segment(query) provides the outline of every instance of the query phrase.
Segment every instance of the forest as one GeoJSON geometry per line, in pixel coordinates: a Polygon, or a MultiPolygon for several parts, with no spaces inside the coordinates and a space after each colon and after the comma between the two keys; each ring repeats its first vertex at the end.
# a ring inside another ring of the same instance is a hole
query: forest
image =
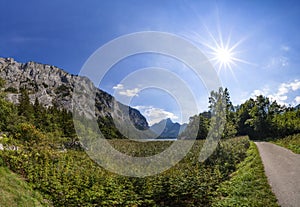
{"type": "MultiPolygon", "coordinates": [[[[224,100],[224,115],[222,116],[224,124],[224,130],[222,134],[222,138],[230,138],[238,136],[248,135],[253,140],[270,140],[294,134],[300,133],[300,106],[293,107],[280,105],[275,101],[270,100],[269,98],[262,95],[257,96],[254,98],[250,98],[240,105],[234,106],[230,100],[229,92],[227,88],[220,88],[219,91],[213,91],[209,98],[210,110],[191,117],[188,128],[195,128],[195,124],[199,124],[198,129],[197,139],[206,139],[211,123],[212,112],[216,105],[220,100],[224,100]]],[[[188,134],[188,130],[184,133],[188,134]]]]}

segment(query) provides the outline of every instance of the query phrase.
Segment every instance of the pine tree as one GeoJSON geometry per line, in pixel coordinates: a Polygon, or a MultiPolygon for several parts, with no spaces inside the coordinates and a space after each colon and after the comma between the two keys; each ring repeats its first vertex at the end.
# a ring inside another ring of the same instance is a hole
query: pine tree
{"type": "Polygon", "coordinates": [[[31,105],[29,95],[27,90],[23,88],[22,90],[21,88],[21,93],[19,97],[19,101],[18,110],[19,115],[26,117],[27,120],[30,121],[34,119],[34,110],[32,104],[31,105]]]}

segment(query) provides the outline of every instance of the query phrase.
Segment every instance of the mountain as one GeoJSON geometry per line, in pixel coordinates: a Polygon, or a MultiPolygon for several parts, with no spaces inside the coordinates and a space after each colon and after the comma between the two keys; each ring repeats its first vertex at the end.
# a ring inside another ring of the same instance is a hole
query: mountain
{"type": "Polygon", "coordinates": [[[169,118],[167,119],[165,119],[151,126],[150,129],[154,132],[159,135],[159,138],[174,138],[178,137],[179,134],[185,129],[187,125],[185,124],[181,125],[178,123],[173,123],[171,119],[169,118]]]}
{"type": "Polygon", "coordinates": [[[89,100],[89,92],[95,91],[95,106],[92,106],[88,112],[95,114],[100,123],[114,125],[112,117],[123,123],[132,123],[134,127],[141,130],[145,130],[149,128],[148,124],[144,116],[139,111],[135,109],[117,102],[113,96],[95,87],[93,83],[88,78],[70,74],[63,70],[52,65],[42,64],[34,62],[20,63],[11,58],[0,58],[0,78],[5,79],[5,91],[7,95],[7,99],[11,102],[17,104],[20,96],[20,90],[24,88],[28,91],[31,103],[33,103],[37,97],[39,103],[46,107],[50,107],[54,105],[61,109],[65,109],[68,111],[72,111],[72,99],[75,87],[79,86],[82,94],[82,102],[85,103],[89,100]]]}

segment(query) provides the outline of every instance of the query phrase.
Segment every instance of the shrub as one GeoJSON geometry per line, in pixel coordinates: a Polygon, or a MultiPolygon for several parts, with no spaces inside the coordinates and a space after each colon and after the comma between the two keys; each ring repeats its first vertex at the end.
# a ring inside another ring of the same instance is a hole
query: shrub
{"type": "Polygon", "coordinates": [[[37,142],[42,140],[45,139],[45,135],[40,131],[33,125],[29,123],[19,123],[17,127],[17,131],[15,135],[16,138],[24,141],[28,142],[32,141],[37,142]]]}

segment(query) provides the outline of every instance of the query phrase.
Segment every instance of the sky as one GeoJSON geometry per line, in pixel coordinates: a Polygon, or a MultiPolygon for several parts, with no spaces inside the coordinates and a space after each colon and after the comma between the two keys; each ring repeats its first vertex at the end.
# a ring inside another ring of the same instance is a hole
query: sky
{"type": "MultiPolygon", "coordinates": [[[[262,94],[279,103],[293,106],[300,103],[300,76],[299,72],[300,62],[300,3],[296,1],[247,1],[151,0],[147,1],[129,0],[92,0],[82,1],[60,0],[45,1],[37,0],[20,1],[12,0],[0,0],[0,57],[13,57],[16,61],[23,62],[34,61],[57,66],[73,74],[79,74],[83,67],[92,55],[101,47],[111,41],[122,36],[137,32],[150,31],[162,32],[175,35],[188,41],[197,47],[208,58],[217,74],[222,86],[228,88],[234,105],[240,104],[251,97],[262,94]]],[[[133,55],[121,60],[111,67],[99,84],[100,88],[116,96],[121,102],[125,102],[141,111],[151,124],[168,117],[174,121],[182,123],[188,121],[188,117],[203,111],[207,110],[209,92],[205,84],[195,74],[191,68],[177,59],[161,54],[152,54],[147,53],[133,55]],[[156,73],[154,69],[167,70],[175,78],[181,81],[184,86],[174,84],[161,73],[156,73]],[[156,84],[168,83],[170,89],[164,89],[159,86],[147,87],[141,83],[142,81],[157,80],[156,84]],[[192,91],[194,106],[181,100],[187,93],[183,89],[186,85],[192,91]],[[144,76],[136,71],[152,67],[154,73],[144,71],[144,76]],[[171,86],[177,86],[179,93],[173,91],[171,86]]],[[[112,51],[108,55],[118,52],[112,51]]]]}

